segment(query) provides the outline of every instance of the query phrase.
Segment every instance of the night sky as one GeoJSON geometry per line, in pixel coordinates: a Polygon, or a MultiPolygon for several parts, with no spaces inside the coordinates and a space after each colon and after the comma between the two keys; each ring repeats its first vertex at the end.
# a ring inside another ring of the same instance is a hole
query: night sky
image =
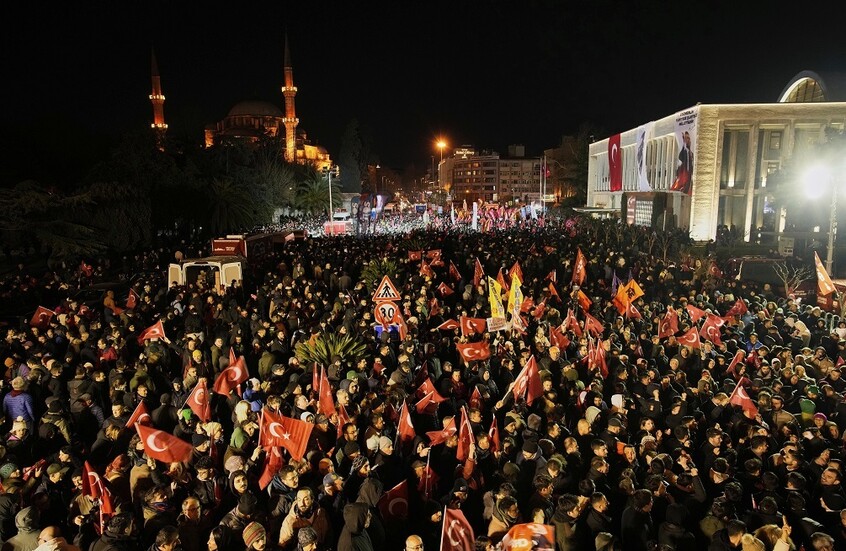
{"type": "Polygon", "coordinates": [[[451,145],[468,144],[504,152],[510,143],[525,143],[528,154],[538,154],[589,121],[611,134],[698,103],[773,102],[789,79],[801,70],[842,71],[846,52],[841,11],[835,3],[795,3],[788,7],[773,2],[561,1],[346,2],[282,1],[196,2],[171,0],[124,2],[4,2],[2,44],[4,124],[0,184],[7,185],[29,178],[71,186],[127,132],[150,126],[150,51],[155,47],[165,96],[165,117],[172,134],[201,144],[203,125],[220,120],[239,100],[262,99],[283,106],[281,94],[284,34],[289,33],[300,125],[337,159],[343,130],[353,116],[370,129],[380,162],[399,171],[410,165],[429,166],[435,138],[443,134],[451,145]]]}

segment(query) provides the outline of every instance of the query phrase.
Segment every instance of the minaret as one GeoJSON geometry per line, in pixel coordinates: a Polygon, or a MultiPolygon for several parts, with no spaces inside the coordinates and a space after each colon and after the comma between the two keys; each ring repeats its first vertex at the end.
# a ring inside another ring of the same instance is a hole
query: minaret
{"type": "Polygon", "coordinates": [[[165,98],[162,92],[159,72],[154,51],[152,51],[151,62],[152,84],[152,92],[149,97],[153,106],[153,121],[151,125],[157,132],[159,141],[167,129],[167,125],[164,120],[163,105],[165,98]]]}
{"type": "Polygon", "coordinates": [[[285,81],[281,90],[283,94],[285,102],[285,117],[282,119],[285,126],[285,157],[288,162],[292,163],[296,162],[296,128],[298,124],[295,108],[295,97],[297,90],[293,82],[293,69],[291,64],[287,33],[285,39],[284,64],[284,77],[285,81]]]}

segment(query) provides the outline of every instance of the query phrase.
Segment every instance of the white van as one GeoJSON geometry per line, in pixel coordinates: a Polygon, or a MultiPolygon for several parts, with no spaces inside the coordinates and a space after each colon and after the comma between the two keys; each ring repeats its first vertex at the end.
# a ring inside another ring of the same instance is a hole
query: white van
{"type": "Polygon", "coordinates": [[[233,282],[243,282],[243,266],[244,258],[236,256],[213,256],[203,258],[187,259],[180,262],[170,264],[168,268],[168,285],[174,284],[181,285],[196,283],[202,275],[218,289],[231,286],[233,282]]]}

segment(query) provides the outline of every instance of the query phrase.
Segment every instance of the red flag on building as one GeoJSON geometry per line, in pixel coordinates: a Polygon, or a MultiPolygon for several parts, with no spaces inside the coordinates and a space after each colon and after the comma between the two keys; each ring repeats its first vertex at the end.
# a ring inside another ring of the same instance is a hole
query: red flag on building
{"type": "Polygon", "coordinates": [[[236,361],[221,372],[216,379],[213,388],[213,392],[227,396],[234,389],[238,388],[240,384],[247,380],[248,374],[245,362],[245,358],[241,356],[236,361]]]}
{"type": "Polygon", "coordinates": [[[337,413],[335,406],[332,388],[326,372],[325,368],[321,368],[319,391],[318,412],[330,417],[337,413]]]}
{"type": "Polygon", "coordinates": [[[452,295],[454,292],[449,286],[442,282],[437,288],[442,297],[446,297],[452,295]]]}
{"type": "Polygon", "coordinates": [[[522,270],[520,266],[519,261],[515,261],[515,262],[509,271],[509,277],[516,275],[522,286],[524,280],[522,270]]]}
{"type": "Polygon", "coordinates": [[[544,281],[550,280],[553,283],[557,283],[557,270],[553,270],[549,272],[549,274],[545,277],[544,281]]]}
{"type": "Polygon", "coordinates": [[[490,451],[495,452],[501,450],[500,438],[498,428],[498,422],[495,415],[491,417],[492,419],[491,425],[488,432],[488,436],[490,441],[490,451]]]}
{"type": "Polygon", "coordinates": [[[142,345],[146,340],[150,340],[156,338],[165,339],[165,332],[162,321],[161,319],[154,324],[146,329],[138,336],[137,340],[139,345],[142,345]]]}
{"type": "Polygon", "coordinates": [[[742,386],[743,382],[748,382],[747,378],[743,377],[737,384],[730,396],[730,403],[734,405],[740,406],[747,415],[754,418],[758,413],[758,408],[742,386]]]}
{"type": "Polygon", "coordinates": [[[677,339],[678,343],[682,345],[688,346],[694,348],[701,348],[701,343],[698,331],[696,327],[691,327],[688,331],[677,339]]]}
{"type": "Polygon", "coordinates": [[[452,417],[446,422],[441,430],[433,431],[428,431],[426,434],[430,442],[430,446],[434,446],[444,442],[452,436],[457,433],[457,430],[455,417],[452,417]]]}
{"type": "Polygon", "coordinates": [[[151,425],[152,423],[151,417],[144,402],[140,401],[132,414],[126,423],[125,428],[133,428],[136,423],[144,425],[151,425]]]}
{"type": "Polygon", "coordinates": [[[475,259],[474,270],[473,283],[474,287],[478,287],[481,281],[484,276],[484,271],[482,266],[478,258],[475,259]]]}
{"type": "Polygon", "coordinates": [[[531,356],[526,364],[514,380],[512,391],[515,402],[524,397],[527,403],[530,407],[532,402],[543,394],[543,387],[540,379],[538,367],[534,356],[531,356]]]}
{"type": "Polygon", "coordinates": [[[265,447],[265,454],[263,470],[259,480],[260,489],[263,490],[268,486],[276,474],[284,464],[280,447],[276,446],[271,447],[265,447]]]}
{"type": "Polygon", "coordinates": [[[456,456],[459,461],[462,462],[466,461],[469,455],[470,446],[475,441],[472,429],[466,410],[466,408],[462,407],[460,413],[460,424],[458,432],[459,436],[458,444],[456,452],[456,456]]]}
{"type": "Polygon", "coordinates": [[[99,498],[104,492],[104,486],[100,476],[89,463],[88,461],[84,461],[83,467],[82,486],[82,494],[93,499],[99,498]]]}
{"type": "Polygon", "coordinates": [[[383,520],[389,522],[394,522],[408,520],[409,512],[408,500],[409,496],[408,491],[408,483],[405,479],[393,488],[384,493],[377,503],[377,505],[382,515],[383,520]]]}
{"type": "Polygon", "coordinates": [[[450,262],[449,273],[452,278],[456,281],[459,281],[463,278],[455,265],[451,260],[450,262]]]}
{"type": "Polygon", "coordinates": [[[200,378],[192,391],[189,395],[185,403],[202,422],[208,422],[211,418],[211,412],[210,397],[207,388],[206,378],[200,378]]]}
{"type": "Polygon", "coordinates": [[[441,324],[436,329],[441,330],[447,331],[457,329],[461,327],[457,321],[453,320],[447,320],[441,324]]]}
{"type": "Polygon", "coordinates": [[[814,252],[815,263],[816,269],[819,294],[823,296],[829,295],[836,290],[836,289],[826,270],[817,253],[814,252]]]}
{"type": "Polygon", "coordinates": [[[295,461],[300,461],[305,453],[310,435],[314,425],[303,421],[276,414],[266,408],[262,413],[260,431],[261,429],[261,441],[263,446],[283,446],[295,461]]]}
{"type": "Polygon", "coordinates": [[[609,137],[608,146],[609,176],[609,191],[614,192],[622,191],[623,175],[623,164],[621,146],[621,134],[616,134],[609,137]]]}
{"type": "Polygon", "coordinates": [[[461,316],[460,319],[461,332],[463,337],[471,336],[477,334],[483,334],[487,329],[487,322],[485,318],[472,318],[465,316],[461,316]]]}
{"type": "Polygon", "coordinates": [[[193,449],[192,445],[166,432],[145,426],[137,423],[135,427],[144,446],[145,454],[152,458],[165,463],[184,462],[189,460],[193,449]]]}
{"type": "Polygon", "coordinates": [[[127,298],[126,305],[126,309],[134,309],[137,305],[137,304],[140,299],[139,295],[132,289],[130,288],[127,298]]]}
{"type": "Polygon", "coordinates": [[[587,259],[579,248],[578,248],[572,276],[572,283],[579,285],[582,285],[586,276],[587,259]]]}
{"type": "Polygon", "coordinates": [[[445,507],[443,517],[440,551],[474,551],[475,547],[475,537],[472,528],[463,513],[460,509],[450,509],[445,507]]]}
{"type": "Polygon", "coordinates": [[[489,342],[476,342],[478,343],[456,344],[457,350],[464,361],[469,364],[472,361],[485,360],[491,357],[489,342]]]}
{"type": "Polygon", "coordinates": [[[47,328],[51,319],[55,314],[55,312],[42,306],[39,305],[30,322],[30,326],[38,328],[43,330],[47,328]]]}
{"type": "Polygon", "coordinates": [[[670,305],[659,323],[658,334],[658,338],[666,338],[673,335],[678,332],[678,314],[670,305]]]}

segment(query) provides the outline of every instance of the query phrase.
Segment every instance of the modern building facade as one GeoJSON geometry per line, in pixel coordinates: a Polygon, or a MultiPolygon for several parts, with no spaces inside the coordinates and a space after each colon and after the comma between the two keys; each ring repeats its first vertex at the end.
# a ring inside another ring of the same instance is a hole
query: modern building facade
{"type": "Polygon", "coordinates": [[[522,146],[512,146],[509,157],[501,157],[499,153],[490,151],[477,151],[468,145],[455,150],[452,155],[445,157],[438,165],[438,183],[440,188],[448,192],[454,201],[461,202],[465,200],[469,203],[480,200],[484,202],[497,202],[505,204],[517,204],[538,203],[540,199],[541,158],[522,156],[522,146]]]}
{"type": "Polygon", "coordinates": [[[771,187],[767,187],[768,177],[780,170],[789,159],[795,161],[822,139],[828,130],[843,130],[846,120],[846,98],[833,84],[829,85],[817,73],[803,72],[792,79],[774,103],[746,104],[700,104],[591,144],[589,154],[587,208],[617,214],[626,222],[663,228],[676,227],[687,229],[695,241],[714,239],[720,226],[734,227],[747,241],[757,231],[783,231],[787,206],[777,204],[771,187]]]}

